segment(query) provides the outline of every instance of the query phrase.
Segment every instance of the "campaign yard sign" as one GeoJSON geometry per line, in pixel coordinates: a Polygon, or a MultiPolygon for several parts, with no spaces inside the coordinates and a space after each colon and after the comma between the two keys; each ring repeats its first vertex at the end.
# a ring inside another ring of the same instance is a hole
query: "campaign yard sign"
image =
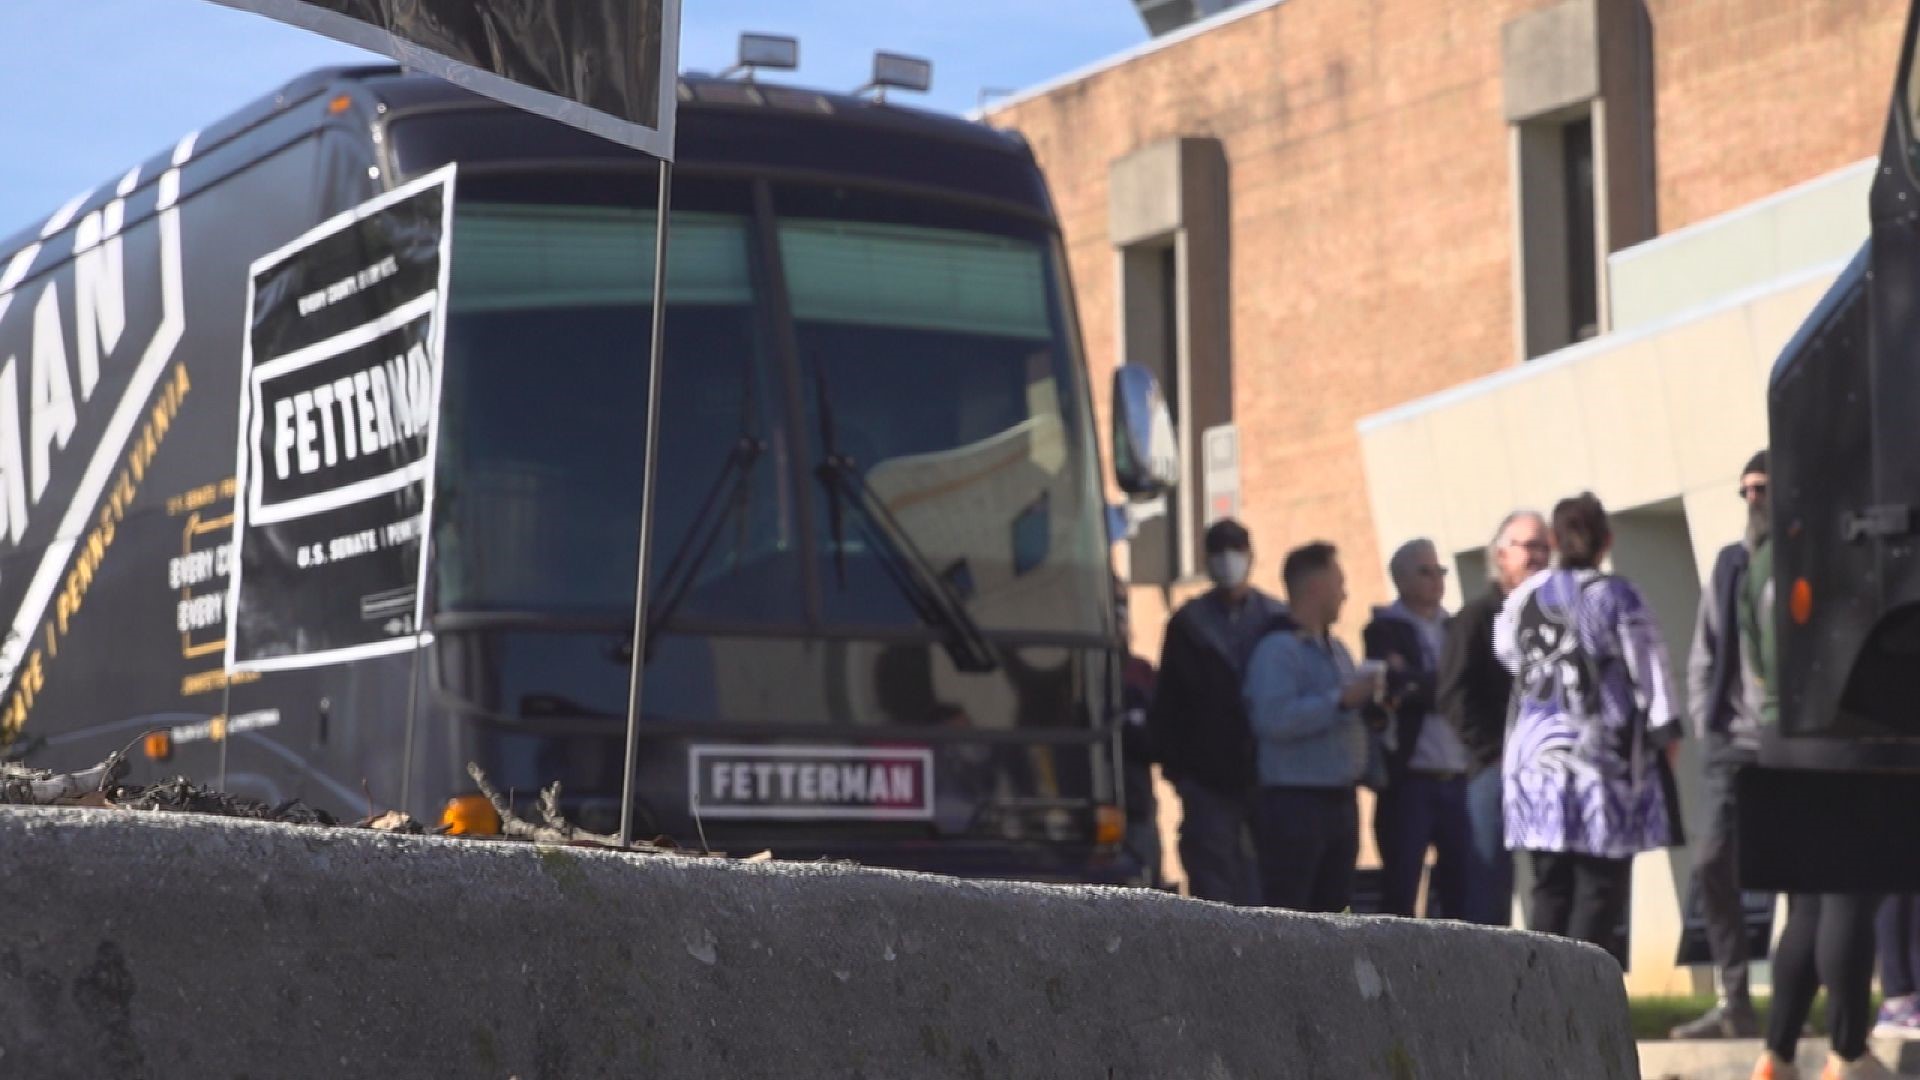
{"type": "Polygon", "coordinates": [[[671,161],[677,85],[680,0],[213,0],[222,5],[256,13],[364,48],[519,108],[543,115],[671,161]]]}
{"type": "Polygon", "coordinates": [[[455,170],[450,165],[327,221],[252,265],[243,359],[227,670],[260,671],[315,666],[412,649],[420,643],[445,329],[455,170]]]}

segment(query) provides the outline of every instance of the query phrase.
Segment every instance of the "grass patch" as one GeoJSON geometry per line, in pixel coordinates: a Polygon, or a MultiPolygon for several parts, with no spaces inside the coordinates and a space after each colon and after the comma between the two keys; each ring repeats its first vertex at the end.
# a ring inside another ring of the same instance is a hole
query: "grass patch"
{"type": "MultiPolygon", "coordinates": [[[[1697,1017],[1714,1006],[1716,999],[1711,995],[1697,996],[1645,997],[1629,997],[1631,1027],[1636,1040],[1650,1040],[1667,1039],[1672,1028],[1697,1017]]],[[[1827,1005],[1824,991],[1815,1001],[1809,1020],[1814,1036],[1824,1036],[1827,1032],[1827,1005]]],[[[1755,1006],[1761,1017],[1763,1031],[1770,1004],[1770,998],[1756,997],[1755,1006]]],[[[1872,1009],[1877,1012],[1881,999],[1877,992],[1872,999],[1872,1009]]]]}
{"type": "MultiPolygon", "coordinates": [[[[1699,1016],[1715,1004],[1716,998],[1711,995],[1688,996],[1629,997],[1629,1006],[1632,1030],[1635,1040],[1666,1039],[1673,1027],[1699,1016]]],[[[1756,1007],[1765,1007],[1756,1001],[1756,1007]]]]}

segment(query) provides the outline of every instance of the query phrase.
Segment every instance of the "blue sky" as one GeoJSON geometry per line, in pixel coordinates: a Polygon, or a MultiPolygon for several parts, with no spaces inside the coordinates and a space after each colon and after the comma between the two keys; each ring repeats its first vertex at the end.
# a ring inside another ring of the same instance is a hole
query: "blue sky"
{"type": "MultiPolygon", "coordinates": [[[[72,196],[105,182],[179,138],[313,66],[368,59],[368,54],[268,20],[199,0],[0,0],[0,184],[0,237],[33,223],[72,196]]],[[[1145,40],[1144,29],[1127,0],[684,0],[681,68],[714,72],[732,62],[740,30],[795,34],[801,39],[801,68],[787,80],[847,90],[865,82],[874,48],[924,55],[934,60],[934,92],[924,97],[904,95],[899,99],[959,113],[975,107],[983,88],[1024,88],[1145,40]]]]}

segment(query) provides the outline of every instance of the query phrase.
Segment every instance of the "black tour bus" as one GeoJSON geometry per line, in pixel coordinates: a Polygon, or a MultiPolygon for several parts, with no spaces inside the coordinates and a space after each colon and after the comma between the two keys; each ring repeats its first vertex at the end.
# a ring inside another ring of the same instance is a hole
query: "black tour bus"
{"type": "MultiPolygon", "coordinates": [[[[84,766],[151,729],[136,779],[178,774],[271,802],[297,798],[347,817],[396,805],[429,822],[470,803],[469,760],[523,801],[553,781],[577,824],[607,832],[616,824],[628,690],[650,295],[655,162],[642,155],[392,66],[314,72],[193,136],[0,247],[0,605],[13,615],[0,659],[8,752],[42,768],[84,766]],[[261,675],[222,672],[245,293],[250,263],[341,211],[453,162],[457,193],[429,584],[429,643],[418,653],[261,675]]],[[[681,87],[659,455],[636,832],[742,851],[1046,880],[1137,881],[1141,868],[1123,853],[1115,725],[1120,669],[1107,522],[1086,371],[1049,194],[1019,138],[951,117],[794,88],[690,78],[681,87]]],[[[1124,440],[1165,426],[1152,382],[1129,369],[1116,381],[1122,489],[1151,492],[1168,470],[1124,440]]]]}
{"type": "Polygon", "coordinates": [[[1920,102],[1920,3],[1911,5],[1877,171],[1869,199],[1870,236],[1776,360],[1769,391],[1775,610],[1779,656],[1780,727],[1761,747],[1760,767],[1742,773],[1739,799],[1743,879],[1748,887],[1811,892],[1913,892],[1920,885],[1920,638],[1920,423],[1913,412],[1920,395],[1920,102]]]}

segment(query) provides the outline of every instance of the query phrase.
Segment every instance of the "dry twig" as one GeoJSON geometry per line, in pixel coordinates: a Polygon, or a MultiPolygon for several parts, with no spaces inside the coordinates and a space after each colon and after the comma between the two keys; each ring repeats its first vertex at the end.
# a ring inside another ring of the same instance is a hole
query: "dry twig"
{"type": "Polygon", "coordinates": [[[567,820],[559,807],[561,785],[556,781],[540,791],[538,804],[542,822],[537,824],[521,818],[514,810],[511,802],[493,786],[477,763],[469,762],[467,769],[470,777],[501,818],[501,835],[549,843],[601,846],[623,850],[671,854],[677,850],[668,838],[660,837],[623,848],[616,835],[585,832],[567,820]]]}

